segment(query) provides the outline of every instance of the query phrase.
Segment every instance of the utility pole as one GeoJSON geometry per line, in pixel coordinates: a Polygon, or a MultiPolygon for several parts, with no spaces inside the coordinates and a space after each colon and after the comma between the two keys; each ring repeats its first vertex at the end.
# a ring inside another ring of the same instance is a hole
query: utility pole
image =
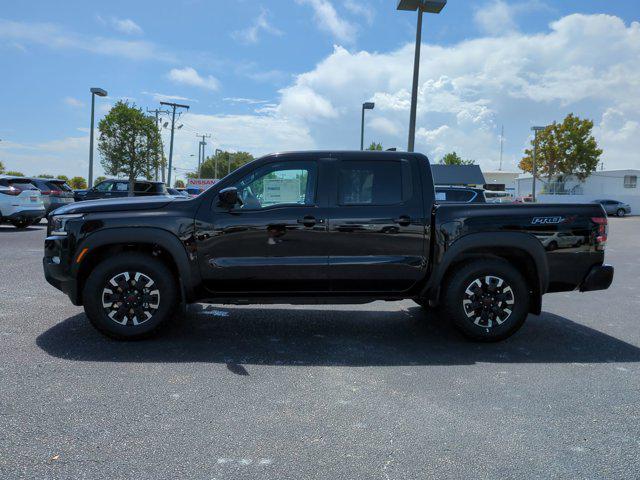
{"type": "Polygon", "coordinates": [[[174,138],[176,111],[177,108],[183,108],[187,110],[189,109],[189,105],[184,105],[168,102],[160,102],[160,104],[168,106],[172,108],[172,121],[171,126],[170,147],[168,167],[168,174],[167,185],[171,187],[172,162],[174,138]]]}
{"type": "Polygon", "coordinates": [[[202,137],[202,139],[199,143],[198,166],[198,171],[197,169],[198,177],[199,178],[200,178],[201,172],[201,165],[204,161],[206,157],[205,156],[205,148],[207,144],[206,140],[204,139],[211,138],[211,134],[196,134],[197,137],[202,137]]]}
{"type": "Polygon", "coordinates": [[[214,162],[214,166],[215,174],[214,174],[216,181],[218,178],[218,155],[224,152],[220,149],[216,149],[215,151],[214,162]]]}
{"type": "Polygon", "coordinates": [[[533,175],[532,182],[532,200],[535,204],[536,200],[536,187],[537,165],[537,158],[538,136],[538,132],[543,130],[547,127],[535,126],[531,128],[534,132],[534,146],[532,162],[532,171],[533,175]]]}
{"type": "MultiPolygon", "coordinates": [[[[155,115],[156,126],[158,130],[158,131],[160,135],[160,122],[159,115],[160,113],[167,114],[170,112],[166,110],[157,109],[151,110],[147,108],[147,112],[155,115]]],[[[155,171],[155,181],[158,181],[159,173],[159,167],[160,161],[162,159],[157,159],[155,171]]],[[[164,168],[162,169],[163,177],[163,183],[164,181],[164,168]]]]}
{"type": "Polygon", "coordinates": [[[503,150],[504,130],[504,126],[503,124],[501,128],[500,145],[500,154],[499,171],[503,170],[502,169],[503,155],[503,150]]]}

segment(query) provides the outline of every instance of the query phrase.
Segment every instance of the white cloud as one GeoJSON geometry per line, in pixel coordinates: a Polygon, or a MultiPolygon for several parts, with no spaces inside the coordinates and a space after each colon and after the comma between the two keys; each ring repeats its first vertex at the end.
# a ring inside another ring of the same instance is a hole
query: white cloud
{"type": "Polygon", "coordinates": [[[504,0],[491,0],[477,6],[474,16],[474,20],[476,24],[481,31],[490,35],[502,35],[512,33],[518,30],[517,17],[522,14],[529,13],[539,10],[550,10],[552,9],[540,0],[529,0],[516,3],[509,3],[504,0]]]}
{"type": "Polygon", "coordinates": [[[349,44],[355,41],[357,26],[339,16],[339,15],[332,3],[328,0],[295,0],[299,4],[305,4],[311,6],[314,12],[314,17],[320,29],[331,34],[337,40],[349,44]]]}
{"type": "Polygon", "coordinates": [[[400,126],[395,122],[387,118],[383,117],[375,117],[367,121],[367,127],[372,129],[375,132],[395,136],[399,135],[401,132],[400,126]]]}
{"type": "Polygon", "coordinates": [[[357,16],[365,20],[366,24],[372,25],[374,21],[375,17],[375,8],[368,3],[360,1],[352,0],[345,0],[344,6],[348,11],[357,16]]]}
{"type": "Polygon", "coordinates": [[[182,101],[197,102],[197,100],[190,98],[178,95],[165,94],[156,92],[151,92],[143,91],[141,94],[151,96],[155,102],[168,101],[182,101]]]}
{"type": "Polygon", "coordinates": [[[85,104],[81,101],[73,97],[65,97],[63,101],[67,105],[72,107],[76,107],[81,108],[79,107],[84,107],[85,104]]]}
{"type": "Polygon", "coordinates": [[[232,37],[241,43],[248,44],[256,44],[259,40],[259,34],[262,32],[277,36],[282,36],[283,32],[274,26],[269,21],[269,13],[266,9],[262,8],[260,14],[257,16],[252,25],[244,29],[232,32],[232,37]]]}
{"type": "Polygon", "coordinates": [[[268,103],[268,100],[262,100],[249,98],[237,97],[224,97],[223,101],[234,104],[246,104],[250,105],[263,104],[268,103]]]}
{"type": "Polygon", "coordinates": [[[176,83],[203,88],[208,90],[217,91],[220,87],[219,81],[214,77],[210,75],[206,77],[201,77],[193,67],[186,67],[181,69],[172,69],[168,74],[168,78],[172,81],[176,83]]]}
{"type": "Polygon", "coordinates": [[[114,18],[112,20],[114,28],[122,33],[136,35],[141,35],[143,32],[142,28],[135,22],[128,18],[124,19],[114,18]]]}
{"type": "Polygon", "coordinates": [[[0,18],[0,38],[14,42],[19,42],[20,45],[33,44],[56,50],[75,49],[105,55],[121,57],[134,60],[144,60],[151,59],[163,61],[174,61],[173,55],[160,49],[153,43],[140,40],[123,40],[105,37],[81,35],[67,30],[55,24],[47,23],[16,22],[0,18]]]}

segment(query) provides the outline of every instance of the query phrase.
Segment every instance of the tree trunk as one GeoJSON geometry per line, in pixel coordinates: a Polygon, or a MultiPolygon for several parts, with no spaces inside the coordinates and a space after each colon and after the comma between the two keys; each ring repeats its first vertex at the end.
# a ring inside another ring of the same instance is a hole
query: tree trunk
{"type": "Polygon", "coordinates": [[[129,178],[129,186],[128,195],[129,197],[133,197],[134,196],[135,176],[130,175],[129,178]]]}

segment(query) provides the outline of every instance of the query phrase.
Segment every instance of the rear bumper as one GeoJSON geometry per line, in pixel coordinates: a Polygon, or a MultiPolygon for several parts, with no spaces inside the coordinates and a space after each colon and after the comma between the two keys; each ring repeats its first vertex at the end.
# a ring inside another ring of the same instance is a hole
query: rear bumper
{"type": "Polygon", "coordinates": [[[20,210],[16,211],[5,217],[9,220],[32,219],[36,219],[45,217],[45,209],[26,209],[24,210],[20,210]]]}
{"type": "Polygon", "coordinates": [[[613,280],[614,272],[614,267],[610,265],[593,266],[578,289],[582,292],[608,289],[613,280]]]}

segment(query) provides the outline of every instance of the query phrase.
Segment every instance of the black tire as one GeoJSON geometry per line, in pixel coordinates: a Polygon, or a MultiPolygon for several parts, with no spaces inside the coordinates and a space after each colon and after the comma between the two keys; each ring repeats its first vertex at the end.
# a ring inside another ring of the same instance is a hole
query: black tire
{"type": "Polygon", "coordinates": [[[20,219],[18,220],[14,220],[11,222],[14,227],[18,229],[24,229],[30,226],[31,224],[30,220],[24,219],[20,219]]]}
{"type": "Polygon", "coordinates": [[[624,217],[626,213],[624,209],[623,210],[622,208],[617,210],[617,216],[620,217],[624,217]]]}
{"type": "Polygon", "coordinates": [[[85,312],[93,326],[102,333],[112,338],[123,340],[135,340],[149,337],[162,325],[173,318],[178,301],[177,286],[174,278],[167,266],[153,256],[137,253],[123,253],[108,258],[96,266],[87,279],[83,292],[83,301],[85,312]],[[137,316],[146,317],[141,323],[137,316]],[[104,304],[104,300],[111,305],[104,304]]]}
{"type": "Polygon", "coordinates": [[[529,309],[529,290],[525,280],[518,270],[505,261],[498,259],[480,259],[463,264],[447,279],[443,288],[442,313],[462,334],[471,339],[484,342],[493,342],[506,339],[520,329],[527,317],[529,309]],[[501,287],[499,282],[495,279],[502,280],[501,287]],[[477,309],[472,308],[479,304],[477,309]],[[483,288],[486,283],[487,289],[483,288]]]}

